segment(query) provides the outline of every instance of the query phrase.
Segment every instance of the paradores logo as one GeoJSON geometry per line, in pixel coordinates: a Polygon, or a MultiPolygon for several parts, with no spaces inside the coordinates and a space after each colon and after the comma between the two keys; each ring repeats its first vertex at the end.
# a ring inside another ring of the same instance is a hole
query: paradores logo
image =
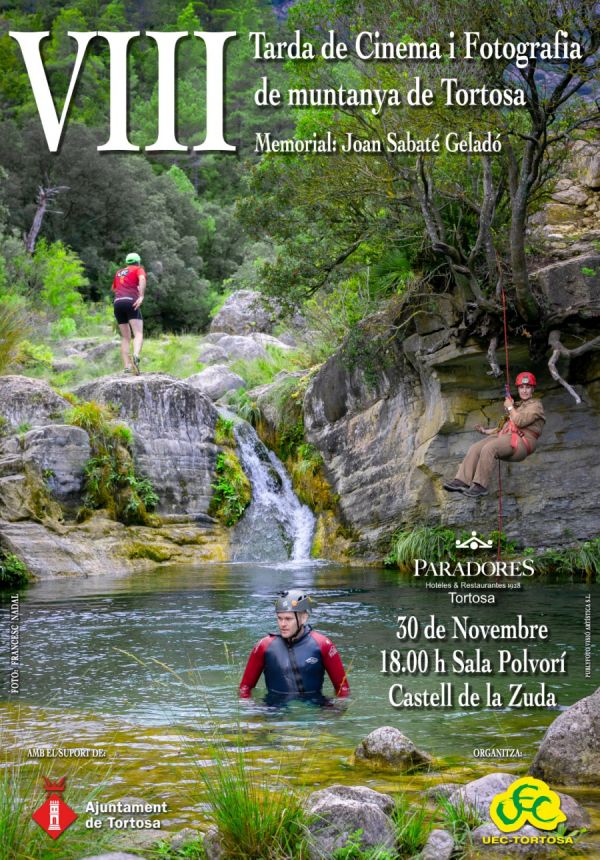
{"type": "MultiPolygon", "coordinates": [[[[486,560],[482,551],[492,551],[494,544],[494,540],[481,538],[475,530],[471,530],[470,536],[452,540],[452,546],[448,546],[446,538],[446,550],[449,560],[433,560],[414,558],[414,577],[484,578],[516,577],[528,577],[533,576],[535,572],[533,561],[528,558],[505,560],[499,558],[486,560]],[[473,553],[479,553],[479,559],[472,558],[473,553]]],[[[446,529],[444,535],[453,534],[446,529]]]]}
{"type": "Polygon", "coordinates": [[[493,821],[500,830],[506,833],[513,833],[528,823],[538,829],[550,831],[556,829],[560,823],[566,821],[567,816],[560,810],[560,798],[558,794],[549,788],[546,783],[538,779],[527,776],[512,783],[505,792],[495,796],[490,805],[490,815],[493,821]]]}

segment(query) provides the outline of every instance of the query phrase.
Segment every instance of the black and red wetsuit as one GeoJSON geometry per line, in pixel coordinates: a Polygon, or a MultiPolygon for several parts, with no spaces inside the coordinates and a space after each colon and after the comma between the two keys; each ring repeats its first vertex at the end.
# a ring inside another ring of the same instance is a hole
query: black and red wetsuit
{"type": "Polygon", "coordinates": [[[259,641],[252,650],[240,685],[240,697],[249,698],[261,675],[264,671],[266,685],[270,699],[305,698],[315,701],[323,700],[322,687],[326,671],[333,685],[337,697],[347,697],[350,691],[343,664],[335,646],[329,638],[313,630],[307,623],[298,639],[286,640],[281,635],[270,634],[259,641]]]}

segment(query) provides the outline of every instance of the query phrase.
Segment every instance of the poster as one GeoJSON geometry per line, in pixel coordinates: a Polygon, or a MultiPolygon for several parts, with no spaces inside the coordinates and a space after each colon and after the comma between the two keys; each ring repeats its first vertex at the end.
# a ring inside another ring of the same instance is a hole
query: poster
{"type": "Polygon", "coordinates": [[[0,544],[3,671],[0,857],[84,859],[117,852],[150,858],[355,858],[599,856],[597,612],[600,557],[598,523],[598,321],[600,317],[598,11],[595,3],[512,2],[472,9],[460,3],[258,4],[5,4],[0,20],[1,332],[0,544]],[[114,323],[110,286],[116,273],[140,264],[144,343],[114,323]],[[285,591],[311,612],[289,611],[292,634],[277,637],[276,599],[285,591]],[[283,701],[266,694],[265,679],[302,692],[283,701]],[[259,670],[240,699],[238,689],[251,651],[259,670]]]}

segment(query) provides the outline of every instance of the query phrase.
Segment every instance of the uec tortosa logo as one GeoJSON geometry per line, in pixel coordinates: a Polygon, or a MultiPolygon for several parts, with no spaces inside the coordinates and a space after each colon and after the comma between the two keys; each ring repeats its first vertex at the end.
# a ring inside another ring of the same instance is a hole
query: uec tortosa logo
{"type": "Polygon", "coordinates": [[[512,783],[505,792],[495,796],[490,805],[490,816],[499,829],[506,833],[510,833],[518,830],[526,824],[530,824],[539,829],[552,831],[562,822],[566,820],[566,815],[560,810],[560,798],[558,794],[550,789],[546,783],[541,780],[527,776],[512,783]]]}

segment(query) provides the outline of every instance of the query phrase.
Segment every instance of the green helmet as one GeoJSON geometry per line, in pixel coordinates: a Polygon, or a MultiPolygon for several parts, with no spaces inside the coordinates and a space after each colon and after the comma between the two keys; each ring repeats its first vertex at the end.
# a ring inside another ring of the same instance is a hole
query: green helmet
{"type": "Polygon", "coordinates": [[[125,264],[141,264],[141,258],[139,254],[135,253],[128,253],[125,259],[125,264]]]}
{"type": "Polygon", "coordinates": [[[292,612],[296,613],[303,612],[310,612],[310,608],[311,600],[310,596],[300,589],[292,589],[287,591],[281,592],[276,601],[275,608],[276,613],[287,612],[292,612]]]}

